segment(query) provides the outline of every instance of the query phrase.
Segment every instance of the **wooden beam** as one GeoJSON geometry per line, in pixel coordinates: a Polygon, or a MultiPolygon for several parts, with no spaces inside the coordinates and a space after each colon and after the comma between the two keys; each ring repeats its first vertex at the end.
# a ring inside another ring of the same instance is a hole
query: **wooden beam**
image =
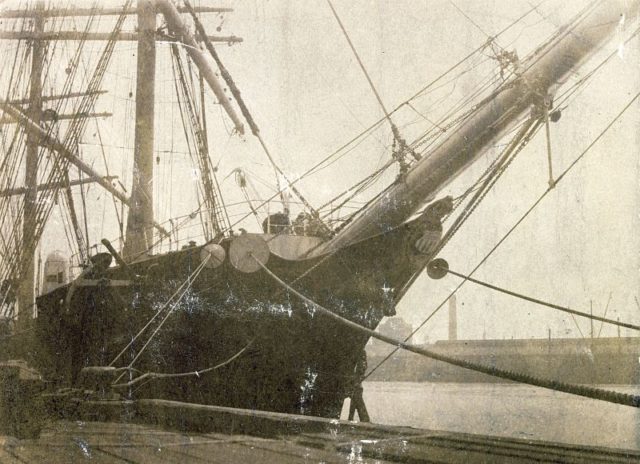
{"type": "MultiPolygon", "coordinates": [[[[19,187],[17,188],[8,189],[4,190],[0,190],[0,197],[5,197],[10,196],[21,195],[27,192],[29,190],[25,187],[19,187]]],[[[41,184],[37,186],[37,191],[56,189],[60,188],[64,188],[68,185],[63,182],[53,183],[41,184]]],[[[88,178],[86,179],[79,179],[70,181],[69,184],[70,186],[74,186],[97,182],[95,178],[88,178]]],[[[117,179],[117,176],[105,176],[101,178],[107,181],[117,179]]]]}
{"type": "MultiPolygon", "coordinates": [[[[62,41],[67,40],[72,41],[79,40],[102,41],[109,40],[111,33],[87,33],[76,31],[53,31],[45,32],[23,31],[6,31],[0,31],[0,40],[28,40],[51,41],[62,41]]],[[[241,43],[243,39],[236,36],[208,36],[212,42],[225,43],[241,43]]],[[[118,33],[115,39],[119,41],[138,41],[138,32],[125,32],[118,33]]],[[[160,33],[155,33],[155,39],[159,41],[176,41],[176,38],[160,33]]]]}
{"type": "MultiPolygon", "coordinates": [[[[76,166],[84,173],[90,177],[95,178],[95,182],[102,186],[102,187],[127,206],[131,205],[130,199],[121,192],[115,188],[90,166],[69,150],[52,134],[35,123],[16,106],[0,101],[0,108],[8,114],[18,120],[27,132],[35,134],[40,137],[40,144],[49,148],[55,151],[68,161],[76,166]]],[[[171,236],[163,226],[154,221],[154,227],[166,236],[171,236]]]]}
{"type": "MultiPolygon", "coordinates": [[[[41,140],[39,133],[29,132],[26,138],[25,171],[25,188],[23,214],[23,230],[21,248],[21,265],[16,276],[20,279],[20,285],[18,291],[18,319],[22,330],[35,313],[33,307],[35,300],[36,263],[35,261],[36,235],[38,155],[41,140]]],[[[43,70],[45,55],[44,43],[35,39],[31,44],[31,61],[30,88],[29,92],[30,104],[26,112],[27,117],[36,124],[40,124],[42,116],[42,92],[43,70]]],[[[44,18],[38,14],[44,11],[44,1],[39,0],[36,5],[36,14],[33,20],[34,31],[42,32],[44,27],[44,18]]]]}
{"type": "MultiPolygon", "coordinates": [[[[83,92],[70,92],[66,94],[62,95],[58,95],[44,96],[40,99],[43,101],[53,101],[68,98],[80,97],[84,96],[105,94],[109,92],[105,90],[97,90],[99,91],[83,92]]],[[[8,99],[7,103],[12,104],[26,104],[32,101],[28,98],[23,99],[9,100],[8,99]]]]}
{"type": "MultiPolygon", "coordinates": [[[[50,121],[54,120],[58,121],[63,120],[69,120],[79,118],[88,118],[111,117],[113,113],[106,112],[92,113],[70,114],[57,115],[56,117],[50,114],[49,115],[46,111],[42,114],[41,121],[50,121]]],[[[13,124],[19,122],[10,116],[3,116],[0,120],[0,125],[13,124]]]]}
{"type": "MultiPolygon", "coordinates": [[[[42,14],[42,17],[50,18],[53,17],[68,17],[91,16],[114,16],[122,14],[123,8],[70,8],[58,9],[54,8],[45,10],[42,14]]],[[[32,18],[37,14],[36,10],[24,9],[22,10],[7,10],[0,13],[1,18],[19,19],[22,18],[32,18]]],[[[231,8],[211,7],[196,7],[195,10],[198,13],[225,13],[235,11],[231,8]]],[[[139,8],[135,7],[130,7],[124,11],[128,15],[138,14],[139,8]]],[[[181,13],[187,10],[183,7],[177,7],[181,13]]]]}
{"type": "Polygon", "coordinates": [[[210,60],[202,51],[180,15],[174,4],[169,0],[156,0],[157,9],[162,12],[166,21],[170,31],[181,37],[181,41],[185,46],[185,50],[199,70],[218,100],[219,104],[223,107],[227,114],[233,122],[236,130],[240,135],[244,134],[244,129],[242,121],[239,118],[229,100],[229,95],[227,95],[216,74],[216,70],[212,66],[210,60]]]}

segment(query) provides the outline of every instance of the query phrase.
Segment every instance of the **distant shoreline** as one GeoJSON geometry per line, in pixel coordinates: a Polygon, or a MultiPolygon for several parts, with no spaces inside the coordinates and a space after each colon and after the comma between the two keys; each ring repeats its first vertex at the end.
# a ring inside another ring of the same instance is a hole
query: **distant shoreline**
{"type": "MultiPolygon", "coordinates": [[[[490,366],[554,380],[579,384],[598,384],[637,385],[640,381],[640,337],[609,337],[605,338],[502,340],[477,340],[439,341],[424,347],[436,352],[490,366]]],[[[380,381],[455,383],[500,383],[507,384],[511,382],[423,357],[410,352],[398,351],[373,372],[369,380],[380,381]]],[[[390,351],[385,347],[373,344],[368,349],[368,364],[370,368],[379,364],[390,351]]]]}

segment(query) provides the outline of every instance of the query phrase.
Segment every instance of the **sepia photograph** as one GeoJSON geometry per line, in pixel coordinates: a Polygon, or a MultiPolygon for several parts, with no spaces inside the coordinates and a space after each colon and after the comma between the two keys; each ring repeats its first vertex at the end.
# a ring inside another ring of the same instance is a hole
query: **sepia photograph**
{"type": "Polygon", "coordinates": [[[640,457],[640,0],[0,0],[0,463],[636,463],[640,457]]]}

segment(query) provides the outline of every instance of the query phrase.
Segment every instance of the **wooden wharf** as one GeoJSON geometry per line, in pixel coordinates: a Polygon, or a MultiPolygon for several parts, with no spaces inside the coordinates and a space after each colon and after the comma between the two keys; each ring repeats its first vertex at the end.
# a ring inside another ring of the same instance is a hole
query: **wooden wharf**
{"type": "Polygon", "coordinates": [[[526,440],[343,421],[321,418],[151,399],[134,401],[79,401],[65,405],[66,413],[71,412],[71,418],[48,420],[37,439],[18,439],[7,436],[0,438],[0,462],[5,463],[168,463],[381,463],[640,463],[640,452],[636,451],[582,446],[526,440]]]}

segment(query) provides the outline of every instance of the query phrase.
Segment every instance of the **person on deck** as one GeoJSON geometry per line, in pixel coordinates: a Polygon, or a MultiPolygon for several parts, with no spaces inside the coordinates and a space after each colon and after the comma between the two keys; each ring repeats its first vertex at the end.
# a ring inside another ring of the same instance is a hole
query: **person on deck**
{"type": "Polygon", "coordinates": [[[296,235],[326,238],[328,229],[326,225],[324,225],[320,219],[307,212],[301,212],[293,222],[292,227],[293,231],[296,235]]]}
{"type": "Polygon", "coordinates": [[[289,211],[286,207],[283,212],[280,212],[269,215],[263,222],[262,225],[264,233],[278,234],[283,233],[288,233],[290,225],[289,211]]]}

